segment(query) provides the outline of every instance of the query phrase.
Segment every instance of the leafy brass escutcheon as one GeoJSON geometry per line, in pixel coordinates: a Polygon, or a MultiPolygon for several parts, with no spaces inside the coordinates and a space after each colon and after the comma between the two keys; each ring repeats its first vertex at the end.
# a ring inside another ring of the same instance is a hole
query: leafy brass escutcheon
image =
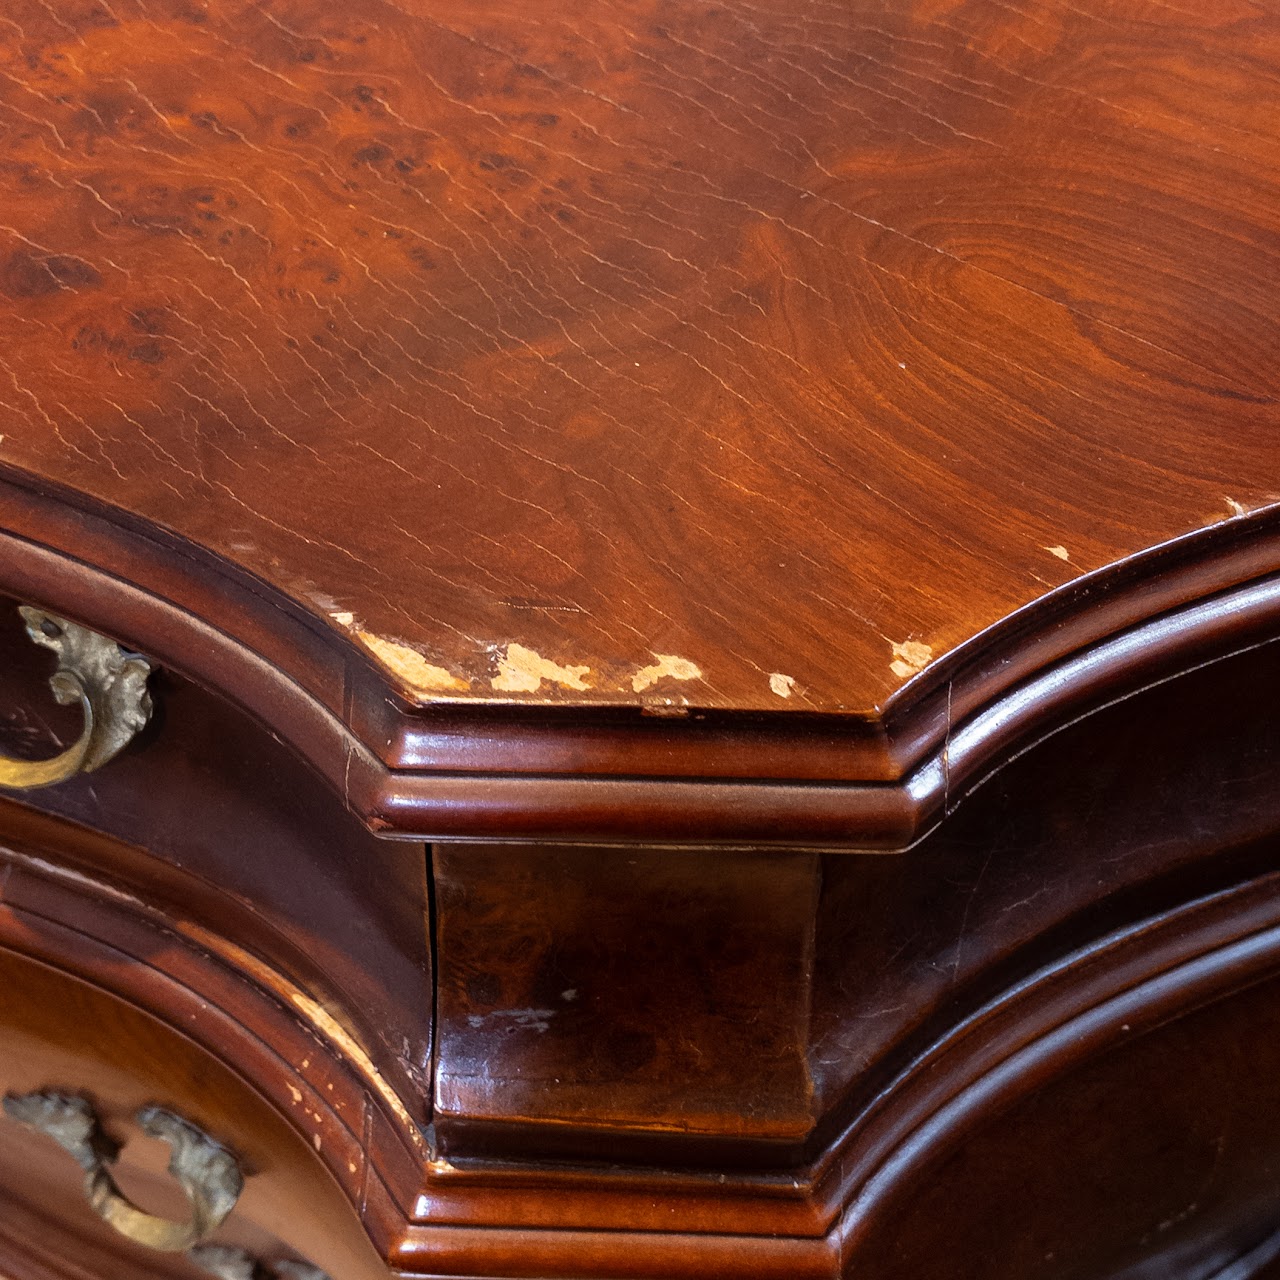
{"type": "Polygon", "coordinates": [[[153,666],[145,657],[124,651],[117,642],[82,626],[30,606],[19,607],[31,640],[57,653],[59,666],[49,681],[56,701],[63,706],[81,702],[85,724],[77,742],[54,758],[37,761],[24,761],[0,755],[0,788],[25,790],[57,784],[81,772],[92,772],[115,757],[147,723],[153,707],[145,684],[153,666]]]}
{"type": "Polygon", "coordinates": [[[141,1211],[120,1192],[107,1167],[115,1159],[115,1149],[103,1133],[93,1108],[84,1098],[49,1092],[4,1097],[4,1112],[18,1122],[51,1138],[74,1158],[84,1172],[84,1190],[91,1207],[105,1222],[136,1243],[164,1252],[183,1252],[207,1238],[231,1214],[245,1182],[237,1161],[229,1151],[186,1120],[160,1107],[148,1106],[139,1111],[136,1118],[144,1133],[167,1142],[171,1150],[169,1171],[182,1187],[192,1210],[189,1222],[176,1222],[141,1211]]]}
{"type": "Polygon", "coordinates": [[[261,1263],[246,1251],[235,1246],[203,1245],[190,1250],[187,1257],[201,1270],[219,1280],[262,1280],[266,1276],[273,1276],[280,1280],[331,1280],[328,1275],[311,1264],[281,1259],[273,1263],[261,1263]]]}

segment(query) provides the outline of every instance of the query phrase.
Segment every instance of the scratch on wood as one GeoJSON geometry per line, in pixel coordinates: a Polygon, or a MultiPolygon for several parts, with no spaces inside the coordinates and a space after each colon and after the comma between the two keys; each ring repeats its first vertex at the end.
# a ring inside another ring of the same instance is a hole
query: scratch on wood
{"type": "MultiPolygon", "coordinates": [[[[252,954],[188,921],[180,921],[175,926],[178,932],[192,939],[253,977],[266,989],[287,1001],[301,1017],[305,1026],[341,1053],[361,1077],[367,1087],[379,1096],[383,1104],[398,1119],[400,1131],[426,1155],[426,1143],[419,1126],[415,1123],[396,1092],[354,1037],[318,1002],[296,988],[283,976],[252,954]]],[[[309,1066],[309,1060],[303,1059],[302,1068],[309,1066]]]]}
{"type": "Polygon", "coordinates": [[[413,692],[420,695],[430,695],[448,692],[466,692],[470,687],[470,682],[453,674],[446,669],[431,663],[421,654],[408,646],[362,630],[356,630],[354,634],[361,644],[385,667],[413,692]]]}
{"type": "Polygon", "coordinates": [[[890,665],[892,672],[900,678],[905,679],[917,674],[925,668],[932,659],[933,653],[931,646],[918,641],[909,640],[904,642],[891,644],[894,659],[890,665]]]}
{"type": "Polygon", "coordinates": [[[671,678],[683,681],[701,678],[702,673],[699,667],[691,661],[675,655],[661,654],[653,654],[657,661],[638,670],[632,678],[632,690],[638,694],[651,687],[663,678],[671,678]]]}
{"type": "Polygon", "coordinates": [[[795,677],[776,672],[769,675],[769,685],[772,692],[782,698],[789,698],[795,685],[795,677]]]}
{"type": "Polygon", "coordinates": [[[536,692],[544,679],[557,683],[566,688],[580,691],[587,690],[590,686],[584,679],[590,672],[590,666],[565,666],[544,658],[534,651],[520,644],[512,643],[507,646],[506,652],[500,661],[498,675],[491,680],[493,689],[504,692],[536,692]]]}
{"type": "Polygon", "coordinates": [[[1052,555],[1064,561],[1069,561],[1070,557],[1066,547],[1060,546],[1050,546],[1043,548],[1052,555]]]}

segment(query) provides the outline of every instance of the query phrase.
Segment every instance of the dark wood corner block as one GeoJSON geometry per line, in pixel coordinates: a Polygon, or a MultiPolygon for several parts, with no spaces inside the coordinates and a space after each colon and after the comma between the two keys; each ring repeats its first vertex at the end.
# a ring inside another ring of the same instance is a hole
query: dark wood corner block
{"type": "Polygon", "coordinates": [[[432,855],[436,887],[439,1061],[433,1112],[444,1155],[496,1152],[614,1160],[628,1155],[704,1165],[720,1160],[774,1168],[798,1161],[814,1122],[808,1036],[819,862],[815,854],[723,851],[677,855],[642,848],[443,846],[432,855]]]}
{"type": "Polygon", "coordinates": [[[995,1280],[1263,1280],[1280,1275],[1280,118],[1280,19],[1256,3],[639,0],[566,6],[547,0],[10,0],[0,8],[0,1273],[13,1280],[995,1280]]]}

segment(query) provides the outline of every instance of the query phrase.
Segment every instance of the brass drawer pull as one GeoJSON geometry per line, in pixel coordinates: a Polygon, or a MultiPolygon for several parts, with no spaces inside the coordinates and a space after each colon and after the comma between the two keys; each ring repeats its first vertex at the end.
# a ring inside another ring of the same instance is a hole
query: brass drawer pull
{"type": "Polygon", "coordinates": [[[90,1206],[106,1222],[129,1239],[159,1251],[181,1252],[207,1238],[231,1214],[243,1187],[243,1175],[233,1154],[181,1117],[159,1107],[147,1106],[137,1113],[137,1122],[144,1132],[167,1143],[171,1149],[169,1171],[180,1184],[191,1206],[191,1221],[182,1224],[138,1210],[119,1190],[106,1166],[116,1158],[113,1146],[101,1129],[91,1105],[83,1098],[52,1093],[5,1096],[4,1111],[13,1119],[51,1138],[74,1158],[85,1172],[84,1187],[90,1206]]]}
{"type": "Polygon", "coordinates": [[[265,1274],[281,1280],[330,1280],[327,1274],[310,1264],[284,1260],[261,1265],[246,1251],[232,1246],[204,1245],[191,1250],[187,1257],[200,1269],[219,1280],[257,1280],[265,1274]]]}
{"type": "Polygon", "coordinates": [[[85,723],[77,743],[49,760],[27,762],[0,755],[0,788],[25,790],[56,784],[82,772],[92,772],[116,756],[148,721],[153,706],[145,685],[153,666],[145,657],[125,652],[117,642],[81,626],[27,605],[19,608],[31,640],[56,652],[59,666],[49,681],[55,698],[62,706],[81,702],[85,723]]]}

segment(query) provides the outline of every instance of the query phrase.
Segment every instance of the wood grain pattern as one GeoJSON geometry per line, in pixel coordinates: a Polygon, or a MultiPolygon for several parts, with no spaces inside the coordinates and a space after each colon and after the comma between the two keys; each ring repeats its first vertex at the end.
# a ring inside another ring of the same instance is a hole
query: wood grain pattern
{"type": "MultiPolygon", "coordinates": [[[[21,1078],[94,1070],[122,1103],[174,1077],[228,1134],[245,1084],[289,1149],[288,1191],[333,1175],[324,1213],[352,1233],[350,1274],[623,1278],[909,1276],[1209,1278],[1273,1234],[1280,1153],[1277,643],[1280,632],[1277,255],[1280,251],[1280,19],[1254,0],[578,0],[12,0],[0,7],[0,587],[137,646],[158,662],[156,725],[108,771],[0,808],[0,947],[18,954],[0,1020],[21,1078]],[[30,1026],[58,1021],[36,964],[128,1012],[139,1048],[31,1050],[30,1026]]],[[[47,747],[44,671],[0,620],[0,743],[47,747]]],[[[0,1190],[22,1179],[19,1149],[0,1170],[0,1190]]]]}
{"type": "Polygon", "coordinates": [[[761,852],[442,845],[431,852],[436,908],[436,1135],[447,1158],[484,1155],[647,1162],[664,1167],[809,1168],[809,1175],[857,1185],[874,1171],[851,1152],[883,1150],[882,1122],[909,1131],[891,1097],[907,1074],[934,1105],[964,1071],[932,1055],[988,1000],[1023,1001],[1019,1035],[1043,1015],[1039,1036],[1103,973],[1109,982],[1125,965],[1101,936],[1144,928],[1150,917],[1270,874],[1279,852],[1280,652],[1272,645],[1172,681],[1090,717],[1007,766],[943,826],[901,857],[761,852]]]}
{"type": "MultiPolygon", "coordinates": [[[[272,1104],[277,1115],[327,1169],[361,1219],[367,1236],[384,1257],[397,1239],[427,1156],[421,1129],[409,1111],[412,1093],[402,1102],[342,1010],[321,1003],[319,991],[300,987],[270,962],[195,918],[198,912],[175,906],[165,871],[155,865],[146,884],[130,883],[128,849],[60,820],[5,811],[6,847],[0,851],[0,944],[90,984],[160,1020],[272,1104]]],[[[137,1052],[130,1042],[98,1047],[92,1028],[83,1028],[76,1045],[103,1070],[114,1058],[137,1052]]],[[[19,983],[11,995],[17,1009],[38,1017],[42,1001],[19,983]]],[[[166,1069],[165,1055],[155,1055],[155,1061],[137,1075],[149,1079],[166,1069]]],[[[185,1058],[179,1053],[175,1071],[181,1080],[185,1058]]]]}
{"type": "MultiPolygon", "coordinates": [[[[422,1113],[431,1057],[431,974],[424,859],[421,847],[375,840],[344,812],[340,802],[294,757],[236,711],[166,671],[150,680],[159,709],[143,740],[115,766],[24,797],[0,796],[0,841],[15,840],[36,854],[93,875],[105,870],[122,889],[256,956],[310,995],[364,1046],[378,1071],[395,1082],[415,1112],[422,1113]],[[31,818],[35,808],[69,821],[50,830],[31,818]]],[[[78,710],[53,705],[46,688],[50,660],[26,639],[11,603],[0,599],[0,749],[9,755],[46,756],[78,731],[78,710]]]]}
{"type": "Polygon", "coordinates": [[[444,1157],[527,1153],[544,1158],[777,1167],[798,1164],[814,1125],[815,1091],[808,1043],[815,957],[813,937],[820,878],[817,854],[723,851],[682,858],[662,851],[468,845],[433,849],[439,979],[436,1009],[438,1045],[431,1119],[444,1157]]]}
{"type": "Polygon", "coordinates": [[[458,704],[408,708],[365,663],[346,663],[315,625],[200,556],[185,555],[149,531],[115,525],[52,496],[0,482],[0,498],[16,528],[0,532],[0,581],[16,594],[131,643],[165,666],[223,694],[296,749],[372,830],[436,839],[616,841],[681,845],[740,844],[903,850],[956,806],[970,788],[1021,750],[1102,706],[1190,670],[1269,641],[1280,631],[1280,576],[1267,571],[1280,561],[1280,531],[1264,512],[1235,520],[1196,540],[1135,557],[1103,582],[1092,578],[989,631],[979,652],[942,659],[908,687],[915,697],[882,724],[794,713],[770,717],[706,712],[680,719],[645,714],[645,708],[497,708],[458,704]]]}
{"type": "Polygon", "coordinates": [[[1275,402],[1280,324],[1274,289],[1280,210],[1280,126],[1272,109],[1280,66],[1280,20],[1246,0],[1175,7],[1144,3],[700,3],[555,4],[213,0],[14,0],[0,19],[0,462],[187,538],[291,597],[419,698],[877,713],[912,676],[1047,592],[1138,551],[1280,501],[1275,402]]]}

